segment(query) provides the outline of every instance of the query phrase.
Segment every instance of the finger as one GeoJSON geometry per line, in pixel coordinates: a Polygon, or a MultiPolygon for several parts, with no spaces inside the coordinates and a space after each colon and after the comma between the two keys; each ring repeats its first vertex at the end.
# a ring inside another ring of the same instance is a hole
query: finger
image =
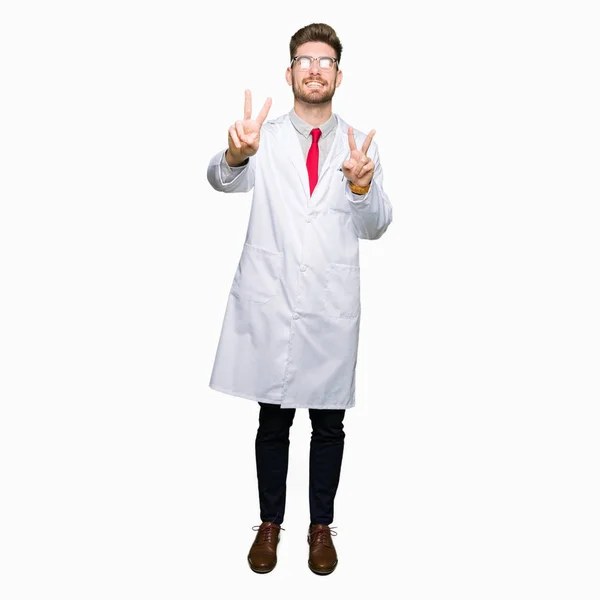
{"type": "Polygon", "coordinates": [[[343,164],[343,168],[350,171],[356,168],[356,163],[353,159],[346,161],[343,164]]]}
{"type": "Polygon", "coordinates": [[[358,174],[363,168],[370,160],[366,155],[362,154],[355,160],[356,166],[354,171],[358,174]]]}
{"type": "Polygon", "coordinates": [[[237,149],[241,149],[241,144],[234,126],[229,127],[229,134],[233,143],[237,149]]]}
{"type": "Polygon", "coordinates": [[[369,132],[362,146],[362,151],[365,155],[366,154],[369,148],[373,138],[376,132],[374,129],[369,132]]]}
{"type": "Polygon", "coordinates": [[[349,144],[351,151],[353,151],[357,149],[356,143],[354,137],[354,131],[352,127],[348,127],[348,138],[349,144]]]}
{"type": "Polygon", "coordinates": [[[245,136],[244,138],[244,142],[249,146],[255,149],[257,149],[258,139],[258,134],[256,133],[252,133],[250,134],[245,136]]]}
{"type": "Polygon", "coordinates": [[[251,119],[252,107],[252,102],[251,91],[248,89],[246,89],[245,92],[244,116],[244,120],[249,120],[251,119]]]}
{"type": "Polygon", "coordinates": [[[235,127],[239,140],[243,142],[245,141],[245,134],[243,126],[241,121],[236,121],[235,123],[235,127]]]}
{"type": "Polygon", "coordinates": [[[358,174],[358,178],[362,178],[366,175],[374,171],[374,166],[375,166],[373,162],[368,162],[360,169],[358,174]]]}
{"type": "Polygon", "coordinates": [[[258,123],[261,127],[266,118],[271,107],[272,103],[272,98],[268,97],[262,109],[257,118],[258,123]]]}

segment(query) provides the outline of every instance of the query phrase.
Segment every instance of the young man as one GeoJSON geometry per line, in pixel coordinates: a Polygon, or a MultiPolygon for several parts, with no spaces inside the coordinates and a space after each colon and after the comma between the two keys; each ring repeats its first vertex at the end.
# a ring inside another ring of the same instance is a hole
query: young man
{"type": "Polygon", "coordinates": [[[230,127],[227,150],[214,156],[208,168],[208,180],[215,189],[224,192],[245,192],[254,189],[247,235],[227,305],[210,384],[213,389],[259,402],[259,424],[255,445],[261,524],[248,556],[250,567],[257,573],[268,573],[276,566],[279,535],[284,516],[290,428],[297,408],[308,408],[312,426],[310,450],[309,498],[311,522],[308,533],[310,570],[319,574],[331,574],[338,562],[330,527],[341,469],[344,441],[343,420],[346,409],[355,406],[355,376],[360,322],[359,239],[377,240],[392,222],[392,208],[382,186],[382,172],[372,131],[367,135],[355,130],[332,112],[332,97],[342,81],[341,60],[342,46],[334,30],[326,24],[311,24],[297,31],[290,40],[290,62],[285,76],[294,93],[294,110],[274,120],[266,121],[272,100],[268,98],[257,118],[252,120],[251,93],[246,91],[244,118],[230,127]]]}

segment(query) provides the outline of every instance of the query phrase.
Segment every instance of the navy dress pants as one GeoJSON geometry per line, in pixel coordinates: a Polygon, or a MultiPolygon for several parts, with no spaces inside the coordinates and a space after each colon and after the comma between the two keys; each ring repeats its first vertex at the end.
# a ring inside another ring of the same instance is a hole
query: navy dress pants
{"type": "MultiPolygon", "coordinates": [[[[269,521],[279,524],[283,522],[286,498],[286,483],[289,453],[289,432],[297,409],[289,408],[282,408],[277,404],[261,403],[255,446],[261,522],[269,521]]],[[[328,525],[333,521],[334,511],[334,500],[339,483],[343,453],[345,433],[343,427],[344,409],[308,409],[312,427],[309,463],[309,500],[311,523],[328,525]]]]}

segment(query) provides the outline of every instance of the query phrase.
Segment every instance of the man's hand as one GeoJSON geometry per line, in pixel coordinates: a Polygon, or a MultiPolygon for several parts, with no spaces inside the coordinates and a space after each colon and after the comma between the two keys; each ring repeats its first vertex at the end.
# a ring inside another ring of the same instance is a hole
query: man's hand
{"type": "Polygon", "coordinates": [[[362,150],[358,150],[355,141],[353,127],[348,127],[348,139],[351,152],[349,160],[344,162],[342,168],[344,176],[353,184],[360,187],[369,187],[373,177],[375,164],[366,154],[376,131],[372,129],[367,136],[362,146],[362,150]]]}
{"type": "Polygon", "coordinates": [[[255,154],[258,150],[260,138],[260,129],[268,114],[273,100],[269,97],[266,101],[261,111],[255,120],[251,119],[252,107],[252,99],[250,90],[245,90],[244,119],[236,121],[229,129],[228,134],[228,148],[225,157],[230,166],[236,166],[241,164],[249,157],[255,154]]]}

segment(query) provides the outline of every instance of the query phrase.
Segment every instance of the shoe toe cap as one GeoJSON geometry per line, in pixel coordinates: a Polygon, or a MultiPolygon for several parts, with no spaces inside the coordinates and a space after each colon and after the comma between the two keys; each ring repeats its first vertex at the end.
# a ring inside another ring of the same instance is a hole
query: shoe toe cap
{"type": "Polygon", "coordinates": [[[270,553],[256,552],[248,556],[248,559],[252,566],[258,569],[262,569],[272,567],[276,561],[276,557],[270,553]]]}

